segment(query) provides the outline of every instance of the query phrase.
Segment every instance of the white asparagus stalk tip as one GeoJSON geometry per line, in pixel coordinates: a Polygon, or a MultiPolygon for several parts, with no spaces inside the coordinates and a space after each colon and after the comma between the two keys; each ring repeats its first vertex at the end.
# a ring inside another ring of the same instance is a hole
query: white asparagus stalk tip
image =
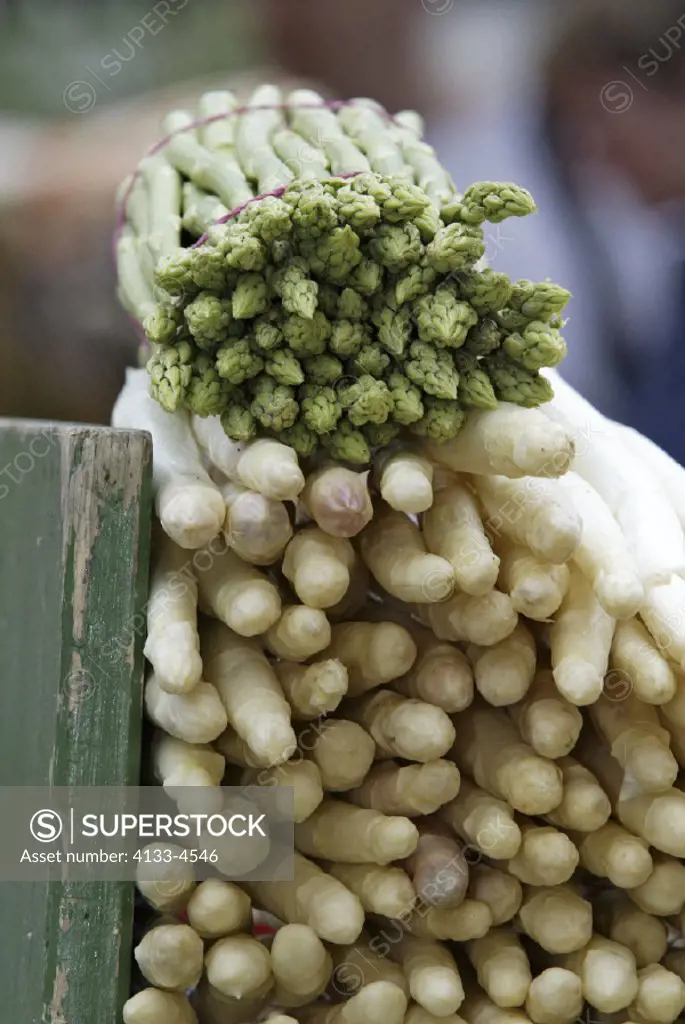
{"type": "Polygon", "coordinates": [[[325,532],[335,537],[347,538],[355,536],[371,521],[373,509],[367,483],[368,472],[358,473],[343,467],[333,466],[324,468],[309,475],[299,501],[306,514],[325,532]]]}
{"type": "Polygon", "coordinates": [[[560,693],[571,703],[580,706],[594,703],[602,693],[616,621],[603,609],[586,579],[578,571],[571,574],[570,585],[559,612],[550,630],[549,639],[554,680],[560,693]]]}
{"type": "Polygon", "coordinates": [[[227,716],[216,688],[209,683],[199,681],[189,693],[168,693],[162,687],[154,674],[148,678],[145,687],[145,707],[148,718],[161,729],[173,736],[189,743],[208,743],[216,739],[227,726],[227,716]]]}
{"type": "Polygon", "coordinates": [[[200,883],[191,895],[186,908],[189,924],[202,939],[213,939],[248,930],[252,919],[250,898],[239,886],[216,878],[210,878],[200,883]]]}
{"type": "Polygon", "coordinates": [[[474,691],[473,673],[468,659],[461,650],[449,643],[439,641],[428,629],[417,627],[411,632],[419,649],[419,654],[409,674],[393,683],[393,688],[405,696],[419,699],[435,705],[448,713],[458,712],[469,706],[473,699],[474,691]]]}
{"type": "Polygon", "coordinates": [[[581,518],[558,480],[533,477],[524,477],[519,480],[512,480],[504,476],[474,476],[472,480],[486,513],[485,528],[490,535],[498,536],[500,532],[515,542],[528,548],[540,559],[556,564],[561,564],[573,556],[580,542],[582,531],[581,518]]]}
{"type": "Polygon", "coordinates": [[[277,931],[271,944],[271,965],[275,981],[273,1000],[278,1006],[291,1007],[304,1005],[319,997],[326,987],[331,976],[333,966],[331,956],[316,933],[309,926],[300,924],[286,924],[277,931]]]}
{"type": "Polygon", "coordinates": [[[594,934],[587,946],[562,958],[561,965],[577,973],[581,980],[584,997],[591,1006],[603,1012],[613,1013],[626,1008],[637,995],[639,984],[634,955],[626,947],[594,934]]]}
{"type": "Polygon", "coordinates": [[[355,807],[334,799],[327,798],[307,820],[297,825],[295,829],[295,840],[297,848],[305,855],[346,863],[373,863],[383,866],[393,861],[407,857],[415,850],[418,840],[418,832],[415,825],[407,818],[386,816],[377,811],[355,807]]]}
{"type": "Polygon", "coordinates": [[[430,704],[402,696],[389,689],[382,689],[347,702],[345,708],[349,717],[360,723],[377,743],[376,757],[399,757],[411,761],[426,762],[441,758],[450,750],[455,738],[455,730],[449,716],[441,709],[430,704]]]}
{"type": "Polygon", "coordinates": [[[665,705],[675,697],[678,683],[674,669],[658,649],[647,629],[638,618],[634,618],[617,622],[611,652],[611,667],[622,679],[626,692],[632,691],[641,702],[656,705],[665,705]]]}
{"type": "Polygon", "coordinates": [[[440,603],[415,605],[414,611],[419,621],[432,630],[437,638],[444,641],[462,641],[484,646],[490,646],[499,642],[511,634],[518,623],[518,616],[509,597],[494,588],[482,597],[473,597],[467,594],[457,592],[449,599],[440,603]]]}
{"type": "Polygon", "coordinates": [[[567,471],[574,456],[574,444],[568,430],[562,427],[550,429],[549,423],[542,412],[532,409],[523,409],[509,403],[500,403],[495,410],[471,412],[459,433],[454,439],[442,444],[430,444],[426,446],[431,458],[455,471],[476,474],[499,474],[515,478],[528,475],[556,477],[567,471]]]}
{"type": "Polygon", "coordinates": [[[280,557],[292,536],[292,527],[288,511],[284,503],[250,490],[239,484],[229,480],[219,486],[226,505],[227,513],[223,531],[227,543],[243,560],[255,565],[270,565],[280,557]]]}
{"type": "Polygon", "coordinates": [[[156,512],[166,534],[182,548],[195,549],[202,547],[219,533],[226,515],[225,505],[220,493],[202,465],[200,455],[190,427],[190,422],[186,412],[180,409],[171,416],[148,394],[148,375],[145,369],[127,369],[125,384],[114,405],[111,420],[114,427],[147,431],[152,435],[154,452],[153,469],[153,485],[156,512]]]}
{"type": "Polygon", "coordinates": [[[521,741],[505,711],[498,709],[472,706],[455,718],[459,741],[452,750],[459,768],[472,777],[477,784],[522,813],[536,815],[548,813],[558,806],[563,796],[561,771],[555,763],[540,757],[526,744],[521,741]]]}
{"type": "Polygon", "coordinates": [[[270,628],[278,620],[282,610],[278,590],[262,571],[241,559],[228,546],[223,549],[205,551],[206,563],[197,571],[200,605],[202,610],[223,622],[241,636],[255,636],[270,628]]]}
{"type": "Polygon", "coordinates": [[[156,539],[156,555],[151,576],[147,606],[147,633],[144,654],[155,670],[159,686],[169,693],[188,693],[200,681],[202,669],[197,628],[197,585],[192,568],[190,558],[184,550],[176,545],[160,530],[156,539]]]}
{"type": "Polygon", "coordinates": [[[429,460],[418,454],[406,451],[397,451],[377,459],[378,485],[382,499],[394,510],[409,514],[418,514],[430,508],[433,501],[433,465],[429,460]]]}
{"type": "Polygon", "coordinates": [[[475,785],[467,778],[462,777],[458,796],[439,810],[439,816],[457,832],[465,842],[474,846],[484,855],[494,860],[508,860],[516,854],[521,844],[522,838],[519,827],[514,818],[513,809],[506,801],[499,799],[475,785]]]}
{"type": "Polygon", "coordinates": [[[369,863],[357,864],[332,863],[327,863],[327,870],[352,892],[356,895],[367,913],[380,915],[391,918],[395,918],[403,914],[416,901],[416,892],[411,880],[405,871],[398,867],[390,866],[381,866],[369,863]]]}
{"type": "Polygon", "coordinates": [[[285,696],[290,706],[294,719],[306,721],[334,711],[346,693],[348,684],[348,673],[344,665],[336,659],[328,659],[309,665],[284,661],[277,662],[274,667],[285,696]]]}
{"type": "Polygon", "coordinates": [[[626,619],[636,614],[644,598],[644,591],[635,560],[629,549],[621,528],[603,499],[589,483],[576,473],[572,471],[560,478],[559,485],[567,494],[581,519],[582,527],[580,542],[573,555],[575,563],[591,584],[598,599],[608,614],[620,619],[626,619]]]}
{"type": "Polygon", "coordinates": [[[458,1010],[464,999],[464,991],[457,965],[449,951],[436,940],[416,937],[405,933],[401,939],[390,948],[391,956],[400,963],[407,978],[410,993],[413,999],[427,1011],[438,1017],[443,1017],[458,1010]]]}
{"type": "Polygon", "coordinates": [[[569,567],[565,564],[557,565],[541,560],[526,547],[513,543],[502,534],[493,542],[500,559],[500,568],[497,587],[509,596],[516,611],[532,620],[544,622],[552,617],[558,610],[566,593],[570,580],[569,567]]]}
{"type": "Polygon", "coordinates": [[[241,779],[241,785],[255,785],[288,787],[293,789],[293,814],[295,822],[303,821],[310,816],[323,799],[324,793],[322,776],[317,765],[310,761],[294,758],[271,767],[247,769],[241,779]]]}
{"type": "Polygon", "coordinates": [[[533,1024],[571,1024],[580,1017],[583,1007],[582,987],[580,978],[574,973],[558,967],[551,967],[545,969],[533,979],[526,998],[525,1009],[533,1024]]]}
{"type": "Polygon", "coordinates": [[[156,926],[146,933],[134,951],[136,961],[144,977],[153,985],[164,989],[182,992],[195,987],[199,981],[203,970],[204,949],[202,938],[188,925],[174,923],[156,926]]]}
{"type": "Polygon", "coordinates": [[[523,891],[520,881],[506,872],[494,867],[481,863],[475,865],[471,865],[469,869],[469,885],[468,894],[472,899],[485,903],[491,911],[493,926],[498,926],[512,920],[520,909],[523,897],[523,891]]]}
{"type": "Polygon", "coordinates": [[[643,884],[650,876],[654,867],[647,845],[643,839],[633,835],[616,822],[610,820],[603,826],[595,831],[573,837],[579,850],[581,865],[597,877],[606,878],[615,886],[624,889],[632,889],[643,884]]]}
{"type": "Polygon", "coordinates": [[[354,550],[349,540],[328,535],[318,527],[312,526],[298,531],[286,548],[282,563],[283,574],[289,580],[301,602],[313,608],[324,609],[334,606],[342,600],[350,583],[350,572],[355,559],[354,550]]]}
{"type": "Polygon", "coordinates": [[[532,887],[526,890],[519,914],[519,923],[525,933],[547,952],[551,954],[565,954],[584,948],[592,937],[593,912],[591,903],[583,898],[569,885],[559,885],[551,887],[532,887]]]}
{"type": "Polygon", "coordinates": [[[281,616],[264,634],[263,641],[270,652],[278,657],[295,661],[303,661],[328,647],[331,639],[331,627],[324,612],[320,609],[298,604],[283,606],[281,616]]]}
{"type": "Polygon", "coordinates": [[[379,810],[386,814],[414,817],[431,814],[454,799],[459,792],[461,777],[457,766],[449,760],[439,759],[423,763],[401,766],[389,761],[381,761],[372,767],[359,787],[349,791],[348,798],[357,805],[379,810]]]}
{"type": "Polygon", "coordinates": [[[417,656],[417,647],[410,633],[402,627],[392,622],[368,622],[360,621],[341,623],[333,626],[331,632],[331,642],[323,656],[340,660],[348,670],[349,678],[348,691],[351,696],[355,696],[405,675],[411,668],[417,656]]]}
{"type": "Polygon", "coordinates": [[[673,784],[678,774],[678,764],[670,750],[670,738],[668,732],[661,726],[656,709],[639,700],[630,692],[622,701],[611,700],[603,696],[590,709],[591,718],[614,758],[625,771],[624,787],[634,793],[666,790],[673,784]]]}
{"type": "Polygon", "coordinates": [[[520,820],[519,825],[523,836],[521,846],[514,857],[507,864],[507,870],[525,884],[533,886],[554,886],[562,884],[570,879],[579,862],[578,850],[570,839],[564,832],[548,826],[536,826],[534,822],[520,820]]]}
{"type": "Polygon", "coordinates": [[[422,516],[423,537],[428,551],[445,559],[452,564],[457,586],[466,593],[478,597],[488,593],[496,585],[499,567],[499,559],[493,551],[484,529],[479,508],[473,492],[463,482],[454,477],[436,491],[432,506],[422,516]]]}
{"type": "Polygon", "coordinates": [[[551,823],[563,829],[574,829],[582,833],[595,831],[603,826],[608,820],[611,814],[611,802],[594,775],[583,765],[570,756],[558,759],[557,763],[562,770],[563,797],[561,803],[546,817],[551,823]]]}
{"type": "Polygon", "coordinates": [[[520,621],[511,634],[497,644],[484,648],[468,645],[467,654],[472,664],[476,688],[483,698],[490,704],[496,707],[515,704],[524,698],[533,680],[537,657],[536,644],[529,630],[520,621]]]}
{"type": "Polygon", "coordinates": [[[670,1024],[678,1018],[685,1006],[685,983],[678,975],[660,964],[654,963],[644,967],[638,972],[639,986],[637,996],[629,1010],[637,1020],[647,1020],[660,1024],[670,1024]]]}
{"type": "Polygon", "coordinates": [[[464,900],[469,882],[469,869],[467,857],[461,843],[440,819],[420,821],[418,846],[406,862],[405,866],[411,877],[415,889],[425,905],[448,908],[457,906],[464,900]]]}
{"type": "Polygon", "coordinates": [[[324,789],[330,792],[339,792],[353,789],[358,786],[366,776],[373,762],[375,754],[375,741],[358,723],[344,719],[327,719],[322,722],[314,722],[300,731],[298,739],[299,747],[305,757],[309,758],[319,769],[324,789]]]}
{"type": "Polygon", "coordinates": [[[273,983],[269,951],[265,946],[250,935],[236,934],[219,940],[211,946],[204,959],[208,983],[221,994],[236,999],[247,1000],[265,995],[273,983]]]}
{"type": "Polygon", "coordinates": [[[288,759],[296,748],[296,738],[291,723],[290,709],[271,665],[255,642],[239,636],[219,623],[209,621],[201,634],[207,679],[215,685],[226,711],[229,723],[248,746],[254,757],[264,766],[273,765],[288,759]]]}
{"type": "Polygon", "coordinates": [[[198,1018],[184,994],[162,991],[155,988],[147,988],[128,999],[123,1008],[123,1018],[124,1024],[198,1024],[198,1018]]]}
{"type": "Polygon", "coordinates": [[[155,775],[169,796],[175,800],[180,810],[195,812],[199,810],[219,811],[223,803],[223,796],[220,785],[225,769],[225,758],[207,745],[191,744],[163,733],[159,732],[153,737],[152,750],[152,766],[155,775]]]}
{"type": "Polygon", "coordinates": [[[428,604],[447,600],[454,590],[455,580],[453,566],[444,558],[428,553],[419,529],[404,513],[379,509],[370,524],[365,528],[360,537],[360,552],[375,579],[391,596],[408,603],[428,604]]]}
{"type": "Polygon", "coordinates": [[[524,1004],[532,979],[532,975],[528,958],[516,935],[508,929],[494,927],[487,935],[470,943],[467,947],[467,954],[477,974],[478,982],[492,1001],[500,1008],[520,1007],[524,1004]]]}
{"type": "Polygon", "coordinates": [[[523,700],[509,707],[508,712],[519,731],[523,740],[531,746],[540,756],[555,760],[568,754],[574,747],[580,734],[583,723],[582,715],[578,708],[564,699],[557,689],[552,673],[547,670],[541,670],[536,674],[529,690],[523,700]]]}

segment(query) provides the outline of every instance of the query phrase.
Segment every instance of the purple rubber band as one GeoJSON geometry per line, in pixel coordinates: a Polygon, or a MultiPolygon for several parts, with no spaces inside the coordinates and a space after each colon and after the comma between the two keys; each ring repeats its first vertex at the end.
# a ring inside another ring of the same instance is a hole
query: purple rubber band
{"type": "MultiPolygon", "coordinates": [[[[368,107],[350,100],[333,100],[320,103],[299,104],[247,105],[239,106],[227,112],[192,121],[188,124],[166,135],[146,151],[141,161],[157,154],[176,136],[201,126],[231,117],[259,110],[329,109],[334,110],[347,107],[360,107],[371,110],[388,121],[401,127],[401,123],[385,110],[368,107]]],[[[114,259],[116,264],[116,250],[119,239],[126,222],[126,210],[129,198],[134,187],[142,172],[139,164],[131,176],[130,180],[118,206],[112,245],[114,259]]],[[[214,223],[223,223],[236,216],[251,202],[271,196],[279,197],[288,186],[283,186],[274,191],[253,197],[214,223]]],[[[350,178],[366,172],[353,172],[335,177],[350,178]]],[[[207,240],[207,233],[190,247],[195,248],[207,240]]]]}

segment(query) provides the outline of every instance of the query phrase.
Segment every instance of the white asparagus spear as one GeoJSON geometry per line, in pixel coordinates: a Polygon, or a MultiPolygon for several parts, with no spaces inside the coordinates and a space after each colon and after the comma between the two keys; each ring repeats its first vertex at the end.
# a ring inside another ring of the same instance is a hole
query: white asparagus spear
{"type": "Polygon", "coordinates": [[[580,542],[582,529],[580,516],[558,480],[528,476],[515,481],[500,475],[476,476],[471,478],[486,512],[485,527],[487,532],[496,536],[501,532],[515,542],[527,546],[537,557],[555,564],[563,563],[573,556],[580,542]]]}
{"type": "Polygon", "coordinates": [[[422,516],[422,529],[424,540],[429,551],[446,559],[453,567],[457,586],[466,593],[479,597],[489,593],[497,581],[499,562],[485,533],[479,508],[473,492],[458,478],[443,474],[438,479],[445,484],[436,489],[432,506],[422,516]]]}
{"type": "Polygon", "coordinates": [[[135,948],[134,957],[144,977],[153,985],[169,990],[182,992],[195,987],[199,981],[203,970],[204,946],[201,938],[190,926],[178,923],[157,925],[147,932],[135,948]]]}
{"type": "Polygon", "coordinates": [[[328,718],[320,722],[313,722],[300,731],[298,738],[299,747],[305,756],[315,763],[321,774],[323,788],[328,792],[340,792],[350,790],[358,786],[366,776],[374,760],[375,743],[371,736],[356,722],[345,719],[328,718]]]}
{"type": "Polygon", "coordinates": [[[648,704],[664,705],[676,695],[677,679],[672,667],[660,652],[645,626],[638,618],[633,618],[617,622],[611,652],[611,667],[624,678],[626,691],[632,691],[639,700],[648,704]]]}
{"type": "Polygon", "coordinates": [[[523,897],[523,890],[520,882],[507,872],[483,863],[470,865],[468,896],[487,905],[492,913],[492,926],[497,926],[513,920],[520,908],[523,897]]]}
{"type": "Polygon", "coordinates": [[[369,863],[359,864],[351,864],[335,862],[326,862],[326,870],[356,895],[367,913],[380,915],[392,918],[401,917],[416,901],[416,892],[411,880],[405,871],[396,866],[381,866],[369,863]]]}
{"type": "Polygon", "coordinates": [[[305,820],[321,803],[324,793],[321,775],[317,765],[310,761],[293,758],[272,767],[260,768],[248,767],[241,778],[241,785],[248,786],[254,785],[291,787],[293,791],[293,820],[297,822],[305,820]]]}
{"type": "Polygon", "coordinates": [[[442,758],[450,749],[455,739],[455,730],[449,716],[441,709],[425,702],[402,696],[389,689],[381,689],[347,702],[344,706],[347,715],[364,727],[377,744],[376,757],[399,757],[407,760],[424,762],[442,758]]]}
{"type": "Polygon", "coordinates": [[[520,829],[514,818],[513,810],[508,803],[493,796],[488,792],[473,784],[469,779],[462,777],[459,794],[451,801],[440,809],[438,816],[450,826],[467,843],[473,846],[482,854],[494,860],[508,860],[516,854],[521,844],[522,838],[520,829]]]}
{"type": "Polygon", "coordinates": [[[386,814],[396,814],[409,817],[431,814],[454,799],[459,791],[461,779],[457,766],[450,760],[437,759],[427,762],[401,766],[392,761],[381,761],[372,766],[361,785],[349,792],[348,798],[359,806],[374,808],[386,814]]]}
{"type": "Polygon", "coordinates": [[[418,527],[403,513],[387,509],[377,509],[373,519],[360,535],[360,553],[374,577],[389,594],[404,602],[426,604],[443,601],[451,595],[454,589],[455,579],[453,567],[446,559],[428,552],[418,527]]]}
{"type": "Polygon", "coordinates": [[[321,658],[336,658],[346,666],[349,676],[348,691],[351,696],[358,695],[402,676],[410,670],[417,656],[417,647],[410,633],[404,628],[392,622],[384,621],[380,622],[350,621],[332,626],[331,632],[331,644],[322,654],[321,658]]]}
{"type": "Polygon", "coordinates": [[[193,866],[186,860],[182,860],[183,849],[179,846],[169,843],[150,843],[141,850],[141,859],[136,866],[136,888],[152,907],[161,912],[174,912],[184,909],[196,885],[193,866]]]}
{"type": "Polygon", "coordinates": [[[190,426],[188,415],[184,410],[178,410],[171,416],[148,394],[148,375],[145,369],[127,369],[125,384],[116,401],[112,412],[111,421],[114,427],[147,431],[152,435],[154,452],[153,469],[153,485],[156,512],[165,532],[182,548],[195,549],[203,546],[219,533],[226,515],[225,505],[219,490],[204,469],[190,426]]]}
{"type": "Polygon", "coordinates": [[[273,669],[256,643],[235,634],[220,623],[208,621],[201,632],[207,679],[216,686],[231,725],[248,746],[253,755],[262,766],[273,765],[288,759],[296,747],[296,738],[291,725],[290,710],[273,669]]]}
{"type": "Polygon", "coordinates": [[[198,1024],[198,1018],[184,994],[164,991],[154,988],[146,988],[129,998],[123,1008],[123,1018],[124,1024],[198,1024]]]}
{"type": "Polygon", "coordinates": [[[223,995],[233,999],[248,1000],[265,995],[273,984],[269,950],[255,938],[247,934],[237,934],[221,938],[209,948],[205,957],[205,970],[209,985],[223,995]]]}
{"type": "Polygon", "coordinates": [[[296,852],[294,856],[294,879],[290,881],[266,881],[249,883],[246,888],[259,904],[283,921],[307,924],[325,941],[343,945],[354,942],[360,934],[364,921],[364,911],[358,899],[337,880],[320,869],[311,861],[296,852]]]}
{"type": "Polygon", "coordinates": [[[647,588],[644,601],[640,610],[641,616],[662,655],[677,663],[681,668],[685,670],[685,617],[683,613],[685,606],[685,580],[680,576],[673,574],[669,579],[647,588]]]}
{"type": "Polygon", "coordinates": [[[645,463],[653,474],[657,477],[682,525],[685,530],[685,473],[682,467],[656,444],[633,428],[609,421],[615,430],[620,441],[629,448],[636,458],[645,463]]]}
{"type": "Polygon", "coordinates": [[[581,519],[582,526],[580,542],[573,555],[576,564],[590,582],[601,604],[609,614],[617,618],[624,619],[636,614],[643,600],[644,592],[635,561],[629,549],[621,528],[607,505],[594,488],[575,472],[571,471],[560,478],[559,485],[567,494],[581,519]]]}
{"type": "Polygon", "coordinates": [[[199,682],[189,693],[169,693],[162,688],[157,677],[152,673],[145,685],[145,707],[148,718],[158,727],[171,735],[190,743],[208,743],[216,739],[227,726],[227,716],[216,689],[211,683],[199,682]]]}
{"type": "Polygon", "coordinates": [[[153,737],[152,750],[152,764],[153,772],[169,796],[175,799],[180,809],[195,812],[200,810],[219,811],[223,804],[223,796],[220,785],[225,769],[225,758],[208,745],[192,744],[160,732],[153,737]]]}
{"type": "Polygon", "coordinates": [[[467,654],[472,665],[477,690],[488,703],[496,707],[515,704],[524,698],[533,680],[537,657],[535,641],[527,628],[520,621],[514,630],[503,640],[496,644],[483,648],[472,644],[467,647],[467,654]]]}
{"type": "Polygon", "coordinates": [[[507,709],[512,720],[517,727],[523,740],[527,743],[541,756],[554,760],[570,753],[579,737],[583,722],[582,714],[577,707],[564,699],[557,689],[552,673],[548,669],[537,672],[528,691],[522,700],[507,709]]]}
{"type": "Polygon", "coordinates": [[[211,416],[206,418],[193,417],[192,424],[195,437],[215,467],[231,479],[252,490],[279,501],[295,500],[304,486],[304,478],[295,453],[290,447],[272,439],[260,439],[244,444],[231,441],[224,432],[218,417],[211,416]]]}
{"type": "Polygon", "coordinates": [[[272,999],[276,1005],[290,1007],[304,1005],[319,997],[330,979],[333,967],[331,955],[313,929],[305,924],[284,924],[276,933],[270,946],[271,965],[275,981],[275,988],[272,999]]]}
{"type": "Polygon", "coordinates": [[[398,942],[390,945],[390,956],[401,964],[409,985],[409,991],[413,999],[427,1011],[439,1017],[443,1017],[456,1011],[464,1000],[464,992],[458,967],[449,951],[436,940],[416,937],[405,933],[398,942]]]}
{"type": "Polygon", "coordinates": [[[575,972],[580,977],[585,998],[590,1005],[601,1011],[611,1013],[624,1009],[631,1003],[638,993],[639,983],[634,955],[626,947],[595,934],[585,948],[561,957],[561,965],[575,972]]]}
{"type": "Polygon", "coordinates": [[[685,573],[685,541],[679,520],[662,487],[645,462],[634,457],[629,448],[616,439],[610,423],[559,376],[553,369],[545,373],[553,383],[555,394],[553,400],[545,406],[544,414],[555,424],[571,432],[575,440],[574,469],[600,494],[619,523],[637,566],[644,587],[668,581],[671,575],[685,573]]]}
{"type": "Polygon", "coordinates": [[[524,884],[535,886],[556,886],[568,881],[579,863],[579,855],[577,849],[571,840],[565,833],[550,826],[539,826],[532,820],[520,817],[518,822],[522,835],[522,842],[518,851],[507,863],[507,870],[524,884]]]}
{"type": "Polygon", "coordinates": [[[580,1017],[583,1007],[582,985],[579,978],[574,973],[558,967],[551,967],[544,970],[534,978],[529,989],[525,1005],[525,1009],[533,1024],[571,1024],[580,1017]]]}
{"type": "Polygon", "coordinates": [[[519,940],[513,931],[505,928],[493,928],[487,935],[468,944],[467,954],[477,974],[478,982],[491,1000],[500,1008],[520,1007],[524,1004],[532,979],[532,975],[528,958],[519,940]]]}
{"type": "Polygon", "coordinates": [[[627,1010],[636,1020],[650,1021],[659,1024],[670,1024],[678,1018],[685,1006],[685,982],[676,974],[660,964],[652,963],[638,972],[639,986],[635,1001],[627,1010]]]}
{"type": "Polygon", "coordinates": [[[655,868],[647,845],[643,839],[633,835],[615,821],[609,820],[605,825],[593,832],[572,836],[579,850],[581,865],[597,877],[606,878],[616,887],[630,889],[643,885],[655,868]]]}
{"type": "Polygon", "coordinates": [[[270,653],[280,658],[301,662],[323,650],[329,645],[331,638],[331,627],[325,614],[321,609],[309,607],[303,604],[283,605],[281,616],[264,634],[263,642],[270,653]]]}
{"type": "Polygon", "coordinates": [[[231,480],[220,483],[221,493],[226,505],[227,513],[223,532],[228,544],[243,560],[255,565],[269,565],[276,561],[282,554],[292,535],[292,527],[286,506],[283,502],[268,497],[231,480]]]}
{"type": "Polygon", "coordinates": [[[299,720],[311,720],[335,710],[346,693],[348,684],[348,673],[344,665],[336,659],[328,659],[308,666],[297,662],[279,661],[273,666],[292,712],[293,718],[299,720]]]}
{"type": "Polygon", "coordinates": [[[678,765],[670,750],[670,738],[667,731],[661,725],[655,708],[640,701],[631,692],[621,701],[614,701],[603,695],[590,709],[591,718],[614,758],[625,771],[625,789],[631,788],[633,792],[651,792],[668,789],[674,782],[678,773],[678,765]]]}
{"type": "Polygon", "coordinates": [[[332,1005],[328,1003],[312,1003],[307,1007],[299,1008],[293,1011],[302,1024],[366,1024],[370,1021],[381,1021],[385,1024],[403,1024],[407,1003],[407,998],[398,986],[386,980],[378,980],[365,985],[346,1002],[332,1005]]]}
{"type": "Polygon", "coordinates": [[[298,508],[311,518],[322,530],[332,536],[346,538],[356,536],[372,518],[373,508],[368,488],[368,471],[359,473],[345,467],[333,464],[314,471],[308,475],[305,486],[298,499],[298,508]]]}
{"type": "Polygon", "coordinates": [[[508,594],[516,611],[535,621],[547,621],[557,612],[567,591],[570,579],[569,568],[567,564],[556,565],[538,558],[527,548],[511,541],[502,534],[493,539],[494,547],[500,559],[500,568],[498,582],[499,589],[508,594]]]}
{"type": "Polygon", "coordinates": [[[685,867],[680,860],[662,853],[654,852],[652,871],[641,884],[628,889],[628,896],[644,912],[662,917],[680,913],[685,903],[685,867]]]}
{"type": "Polygon", "coordinates": [[[161,529],[156,537],[155,554],[146,608],[147,618],[147,635],[143,654],[153,666],[160,687],[169,693],[187,693],[200,681],[202,669],[197,628],[197,586],[189,554],[172,542],[161,529]]]}
{"type": "Polygon", "coordinates": [[[573,443],[568,431],[563,428],[551,429],[543,414],[537,410],[524,409],[503,401],[495,410],[471,412],[459,433],[454,439],[442,444],[430,444],[426,446],[431,458],[455,471],[477,474],[500,474],[515,478],[527,475],[558,476],[567,471],[573,456],[573,443]]]}
{"type": "Polygon", "coordinates": [[[199,884],[190,897],[186,908],[189,924],[203,939],[214,939],[247,930],[252,921],[252,911],[250,897],[239,886],[216,878],[209,878],[199,884]]]}
{"type": "Polygon", "coordinates": [[[419,604],[414,607],[414,613],[422,624],[432,629],[438,639],[446,641],[463,641],[485,646],[496,644],[512,633],[518,622],[518,616],[509,597],[494,588],[482,597],[474,597],[465,593],[457,592],[448,600],[432,604],[419,604]]]}
{"type": "Polygon", "coordinates": [[[450,713],[461,711],[472,702],[474,691],[473,673],[469,661],[463,652],[452,644],[439,641],[430,630],[416,626],[411,631],[419,651],[417,659],[407,675],[393,682],[393,688],[407,697],[414,697],[435,705],[450,713]]]}
{"type": "Polygon", "coordinates": [[[376,460],[376,469],[381,497],[392,509],[409,514],[417,514],[423,512],[430,507],[433,501],[433,464],[426,458],[416,453],[403,451],[392,451],[388,454],[381,453],[376,460]]]}
{"type": "Polygon", "coordinates": [[[327,797],[307,820],[297,825],[295,829],[295,841],[299,851],[308,856],[352,864],[369,863],[386,865],[393,861],[407,857],[415,850],[418,840],[418,832],[415,825],[408,819],[401,817],[391,817],[374,810],[358,808],[327,797]]]}
{"type": "Polygon", "coordinates": [[[282,572],[292,585],[301,602],[313,608],[323,609],[331,607],[342,600],[350,583],[350,574],[355,558],[355,552],[349,540],[330,536],[316,526],[309,526],[299,530],[286,548],[282,563],[282,572]]]}
{"type": "Polygon", "coordinates": [[[595,831],[603,826],[611,815],[611,802],[594,775],[583,765],[572,757],[561,757],[557,762],[562,771],[563,789],[563,796],[561,804],[546,816],[548,821],[565,830],[574,829],[582,833],[595,831]]]}
{"type": "Polygon", "coordinates": [[[239,558],[229,547],[220,550],[216,545],[214,550],[206,549],[206,559],[197,573],[200,607],[202,611],[218,619],[242,636],[255,636],[265,631],[277,621],[281,613],[281,601],[277,588],[261,570],[239,558]]]}
{"type": "Polygon", "coordinates": [[[615,625],[615,621],[602,607],[584,576],[576,571],[571,574],[569,589],[549,633],[552,666],[555,682],[561,694],[569,701],[578,706],[592,704],[601,694],[607,669],[615,625]]]}
{"type": "Polygon", "coordinates": [[[477,784],[522,813],[537,815],[547,813],[559,805],[563,795],[561,771],[553,762],[538,756],[527,744],[523,743],[503,710],[473,705],[455,718],[458,740],[452,752],[460,769],[473,778],[477,784]]]}
{"type": "Polygon", "coordinates": [[[593,918],[592,903],[581,897],[571,885],[563,884],[551,887],[531,887],[526,889],[519,913],[518,921],[524,932],[549,954],[565,954],[585,947],[592,937],[593,918]]]}
{"type": "Polygon", "coordinates": [[[668,947],[668,930],[666,924],[661,919],[642,910],[621,890],[613,889],[600,893],[594,904],[594,923],[597,931],[609,938],[628,947],[634,953],[638,969],[661,961],[668,947]]]}

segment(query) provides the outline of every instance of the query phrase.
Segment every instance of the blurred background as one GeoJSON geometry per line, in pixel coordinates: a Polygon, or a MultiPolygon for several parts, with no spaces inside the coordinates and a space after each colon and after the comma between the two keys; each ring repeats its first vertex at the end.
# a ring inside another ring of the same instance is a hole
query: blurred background
{"type": "Polygon", "coordinates": [[[574,292],[564,333],[570,348],[564,375],[604,412],[636,426],[685,463],[685,22],[685,4],[663,0],[574,0],[573,4],[540,0],[188,0],[98,0],[0,0],[0,414],[106,423],[126,365],[136,360],[137,337],[116,301],[110,250],[116,186],[159,135],[159,116],[173,105],[192,104],[202,90],[217,85],[244,93],[261,81],[312,85],[331,97],[373,96],[393,111],[411,106],[424,114],[428,135],[461,188],[478,179],[511,180],[532,190],[539,215],[488,228],[488,258],[515,278],[552,279],[574,292]]]}

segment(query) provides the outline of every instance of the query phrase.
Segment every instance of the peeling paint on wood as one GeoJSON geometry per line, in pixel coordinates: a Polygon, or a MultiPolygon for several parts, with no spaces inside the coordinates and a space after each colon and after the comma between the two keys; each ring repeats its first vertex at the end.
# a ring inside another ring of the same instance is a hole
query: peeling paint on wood
{"type": "MultiPolygon", "coordinates": [[[[0,785],[118,785],[138,782],[142,715],[142,632],[134,627],[146,600],[151,508],[151,447],[149,435],[106,428],[0,420],[0,523],[3,531],[2,580],[0,587],[0,648],[3,652],[3,714],[0,718],[0,785]]],[[[3,994],[3,1019],[38,1024],[120,1024],[122,1005],[128,993],[133,899],[133,886],[74,883],[63,863],[53,881],[3,887],[3,913],[0,917],[0,990],[3,994]]]]}

